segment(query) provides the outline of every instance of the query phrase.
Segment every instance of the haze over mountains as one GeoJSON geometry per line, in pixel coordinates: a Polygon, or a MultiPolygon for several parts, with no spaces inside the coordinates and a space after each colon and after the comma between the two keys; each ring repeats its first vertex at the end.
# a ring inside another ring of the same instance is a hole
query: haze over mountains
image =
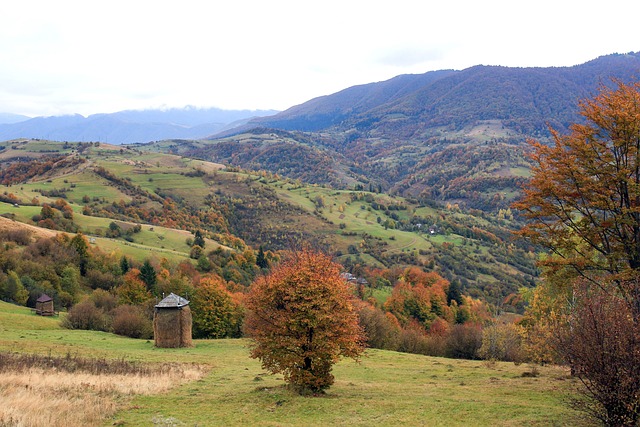
{"type": "Polygon", "coordinates": [[[96,141],[117,144],[139,143],[172,138],[199,139],[240,124],[251,118],[275,114],[276,110],[225,110],[214,108],[203,108],[187,107],[162,110],[130,110],[107,114],[97,114],[86,117],[79,115],[72,115],[30,118],[11,114],[0,114],[0,140],[7,140],[19,138],[33,138],[64,141],[96,141]]]}

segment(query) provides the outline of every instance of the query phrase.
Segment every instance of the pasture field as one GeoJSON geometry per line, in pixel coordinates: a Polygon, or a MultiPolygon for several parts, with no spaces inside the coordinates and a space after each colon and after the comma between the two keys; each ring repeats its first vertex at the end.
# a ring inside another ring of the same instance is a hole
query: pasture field
{"type": "MultiPolygon", "coordinates": [[[[577,384],[562,367],[546,366],[542,367],[439,358],[370,349],[359,363],[349,360],[338,363],[333,370],[337,381],[324,395],[312,397],[298,396],[285,387],[281,375],[267,375],[261,368],[259,362],[249,358],[246,339],[194,340],[195,347],[186,349],[156,349],[151,341],[126,338],[103,332],[68,330],[60,328],[58,318],[44,318],[33,315],[29,309],[0,302],[0,353],[14,352],[56,356],[72,355],[77,357],[127,361],[157,366],[164,363],[174,363],[183,367],[174,385],[142,392],[137,389],[100,392],[85,379],[85,387],[55,388],[55,398],[61,402],[94,398],[97,394],[108,400],[103,417],[86,425],[148,426],[152,425],[173,426],[299,426],[341,425],[346,426],[397,425],[436,426],[587,426],[563,404],[577,384]]],[[[54,372],[29,373],[26,390],[36,390],[44,380],[55,384],[54,372]]],[[[11,386],[0,382],[0,394],[11,410],[11,386]]],[[[49,425],[69,425],[57,419],[54,406],[51,410],[49,425]]],[[[152,375],[139,381],[152,383],[160,381],[152,375]]]]}

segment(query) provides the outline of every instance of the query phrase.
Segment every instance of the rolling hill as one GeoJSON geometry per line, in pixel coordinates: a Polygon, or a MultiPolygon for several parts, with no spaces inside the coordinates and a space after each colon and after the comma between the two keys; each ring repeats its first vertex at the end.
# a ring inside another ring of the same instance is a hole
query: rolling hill
{"type": "Polygon", "coordinates": [[[317,98],[272,116],[253,119],[245,125],[196,144],[172,144],[172,152],[203,159],[231,163],[243,168],[262,169],[295,179],[347,189],[357,185],[376,188],[401,196],[461,205],[494,213],[509,206],[528,175],[527,147],[526,140],[531,138],[546,142],[550,139],[549,125],[560,132],[566,132],[571,123],[581,121],[577,112],[579,100],[592,96],[600,85],[613,85],[615,80],[632,81],[640,77],[640,53],[607,55],[573,67],[539,68],[514,68],[491,66],[476,66],[461,71],[447,70],[417,75],[404,75],[382,82],[352,87],[334,94],[317,98]],[[292,156],[305,170],[289,166],[292,156]],[[276,149],[283,153],[280,159],[269,152],[276,149]]]}
{"type": "Polygon", "coordinates": [[[365,266],[384,267],[417,265],[459,282],[466,293],[499,304],[522,286],[533,286],[536,274],[534,249],[511,240],[511,230],[518,225],[508,210],[492,215],[455,206],[441,207],[414,199],[380,193],[374,188],[341,190],[327,186],[310,184],[263,171],[247,171],[177,155],[154,152],[159,146],[120,147],[103,144],[63,143],[23,140],[3,143],[0,154],[3,158],[0,179],[6,186],[0,205],[0,214],[23,222],[40,224],[41,205],[63,199],[73,211],[73,223],[61,220],[58,225],[69,230],[78,230],[95,237],[97,245],[106,244],[111,251],[116,243],[144,258],[144,251],[179,260],[189,256],[189,248],[185,242],[193,230],[202,229],[209,238],[207,250],[221,247],[241,252],[248,247],[256,249],[261,245],[267,250],[288,249],[303,241],[325,248],[350,270],[362,272],[365,266]],[[141,223],[140,232],[112,235],[110,229],[114,221],[122,231],[141,223]]]}

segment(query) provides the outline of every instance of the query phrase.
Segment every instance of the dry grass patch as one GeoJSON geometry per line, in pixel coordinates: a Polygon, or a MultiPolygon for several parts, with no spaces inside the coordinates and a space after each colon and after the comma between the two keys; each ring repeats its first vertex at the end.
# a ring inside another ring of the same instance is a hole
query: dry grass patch
{"type": "Polygon", "coordinates": [[[0,394],[3,403],[0,407],[0,425],[17,426],[89,426],[102,424],[128,401],[130,397],[137,395],[151,395],[163,393],[178,385],[201,378],[205,372],[203,368],[197,365],[166,364],[146,365],[123,361],[111,361],[103,359],[87,359],[74,356],[58,357],[1,353],[0,358],[0,394]]]}

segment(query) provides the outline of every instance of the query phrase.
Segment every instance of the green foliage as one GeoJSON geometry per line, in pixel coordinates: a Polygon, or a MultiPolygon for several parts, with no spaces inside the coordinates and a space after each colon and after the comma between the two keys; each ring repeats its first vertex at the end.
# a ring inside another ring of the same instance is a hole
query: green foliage
{"type": "Polygon", "coordinates": [[[129,271],[130,267],[130,265],[129,261],[126,256],[122,256],[120,262],[120,268],[121,274],[125,274],[129,271]]]}
{"type": "Polygon", "coordinates": [[[20,305],[25,305],[27,301],[29,296],[28,292],[23,285],[19,277],[15,271],[9,271],[7,277],[6,282],[3,287],[3,298],[16,303],[20,305]]]}
{"type": "Polygon", "coordinates": [[[153,290],[157,282],[157,274],[155,269],[151,263],[147,258],[141,267],[139,271],[139,278],[143,281],[149,291],[153,290]]]}
{"type": "Polygon", "coordinates": [[[260,245],[259,248],[258,253],[256,257],[256,264],[259,268],[264,269],[270,268],[269,267],[269,263],[267,259],[266,258],[262,245],[260,245]]]}
{"type": "Polygon", "coordinates": [[[242,307],[235,303],[232,297],[225,287],[223,282],[219,277],[211,276],[201,280],[195,289],[195,293],[191,301],[191,307],[193,315],[193,333],[195,338],[214,338],[237,337],[241,336],[241,329],[243,314],[242,307]]]}
{"type": "Polygon", "coordinates": [[[194,235],[193,244],[194,246],[198,246],[203,249],[204,249],[206,244],[205,241],[202,231],[198,229],[198,230],[195,231],[194,235]]]}
{"type": "Polygon", "coordinates": [[[61,275],[60,282],[61,291],[68,293],[69,295],[77,297],[79,295],[81,287],[80,280],[80,270],[74,266],[68,265],[63,270],[61,275]]]}

